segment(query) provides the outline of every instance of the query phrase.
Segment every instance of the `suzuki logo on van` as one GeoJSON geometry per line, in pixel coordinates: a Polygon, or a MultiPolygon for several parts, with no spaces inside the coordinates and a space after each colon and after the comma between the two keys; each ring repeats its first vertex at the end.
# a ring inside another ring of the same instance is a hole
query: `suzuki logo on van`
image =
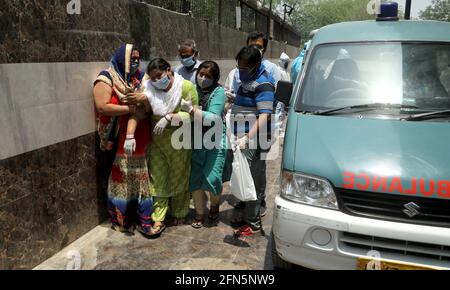
{"type": "Polygon", "coordinates": [[[404,208],[403,213],[405,213],[410,218],[412,218],[420,214],[420,206],[414,203],[415,202],[411,202],[409,203],[404,205],[404,208]]]}

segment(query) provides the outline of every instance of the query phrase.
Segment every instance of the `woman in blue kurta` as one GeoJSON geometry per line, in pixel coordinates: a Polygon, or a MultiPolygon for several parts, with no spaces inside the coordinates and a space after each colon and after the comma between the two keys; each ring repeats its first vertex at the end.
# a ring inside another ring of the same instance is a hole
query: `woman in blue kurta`
{"type": "MultiPolygon", "coordinates": [[[[192,224],[193,228],[201,228],[205,220],[205,213],[207,198],[205,193],[209,193],[211,205],[208,218],[211,222],[215,222],[219,219],[220,197],[222,193],[223,185],[222,177],[225,163],[226,149],[226,130],[224,112],[226,97],[224,88],[219,85],[220,73],[219,67],[216,62],[208,61],[201,64],[198,70],[196,78],[196,82],[200,100],[200,108],[194,108],[190,101],[182,101],[182,109],[194,116],[195,124],[200,124],[202,128],[202,142],[195,140],[194,148],[192,156],[192,160],[190,184],[190,191],[192,195],[196,212],[196,216],[192,224]]],[[[201,127],[196,125],[196,128],[201,127]]]]}

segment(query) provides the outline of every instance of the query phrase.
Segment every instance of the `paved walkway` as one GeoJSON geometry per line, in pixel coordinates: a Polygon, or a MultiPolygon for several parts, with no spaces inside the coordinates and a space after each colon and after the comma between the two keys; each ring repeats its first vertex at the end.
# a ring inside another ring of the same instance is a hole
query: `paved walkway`
{"type": "Polygon", "coordinates": [[[147,270],[166,270],[170,269],[183,270],[273,270],[270,247],[270,236],[273,214],[273,200],[279,188],[281,149],[275,161],[268,161],[267,178],[267,192],[268,214],[263,220],[263,224],[266,236],[257,236],[238,241],[233,238],[233,231],[229,224],[231,219],[240,213],[231,207],[237,202],[230,194],[228,184],[226,184],[221,207],[221,219],[217,226],[195,230],[189,225],[168,228],[159,239],[153,240],[144,239],[138,232],[133,236],[128,236],[111,230],[109,224],[100,225],[36,268],[37,270],[51,269],[60,270],[68,267],[76,267],[76,261],[80,261],[80,268],[84,270],[102,269],[109,270],[126,270],[130,269],[147,270]]]}

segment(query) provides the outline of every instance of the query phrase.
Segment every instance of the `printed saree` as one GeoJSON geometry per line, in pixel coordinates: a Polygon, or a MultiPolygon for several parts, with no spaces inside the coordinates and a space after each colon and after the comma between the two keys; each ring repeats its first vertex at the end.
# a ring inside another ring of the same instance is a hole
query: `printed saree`
{"type": "MultiPolygon", "coordinates": [[[[136,150],[132,156],[127,156],[123,148],[126,138],[128,121],[130,116],[112,117],[98,115],[99,125],[99,133],[102,140],[101,150],[108,150],[117,141],[118,148],[108,185],[108,198],[107,205],[113,226],[123,231],[129,230],[135,221],[145,231],[149,231],[151,227],[151,217],[153,210],[153,202],[150,192],[150,182],[146,156],[146,152],[151,140],[150,123],[150,118],[140,121],[136,129],[135,136],[137,146],[136,150]]],[[[142,74],[139,70],[135,75],[130,76],[130,68],[133,46],[128,44],[120,47],[115,53],[112,59],[110,68],[100,73],[96,82],[103,82],[113,87],[113,94],[110,103],[120,105],[124,97],[129,93],[141,90],[142,74]]]]}

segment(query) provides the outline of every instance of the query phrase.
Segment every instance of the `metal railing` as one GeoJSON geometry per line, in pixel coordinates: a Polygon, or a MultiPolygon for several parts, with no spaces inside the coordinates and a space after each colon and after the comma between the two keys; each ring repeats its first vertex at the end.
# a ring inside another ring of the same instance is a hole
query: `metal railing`
{"type": "Polygon", "coordinates": [[[299,47],[301,43],[300,33],[294,29],[288,24],[283,21],[275,12],[269,13],[269,9],[258,7],[258,1],[254,0],[140,0],[143,2],[177,12],[181,13],[190,14],[195,18],[210,22],[211,23],[224,26],[230,28],[235,29],[239,26],[239,30],[247,32],[258,31],[268,33],[268,29],[272,25],[268,25],[269,21],[273,21],[273,29],[269,32],[275,41],[286,42],[291,45],[299,47]],[[241,23],[237,26],[237,6],[241,11],[241,23]]]}

